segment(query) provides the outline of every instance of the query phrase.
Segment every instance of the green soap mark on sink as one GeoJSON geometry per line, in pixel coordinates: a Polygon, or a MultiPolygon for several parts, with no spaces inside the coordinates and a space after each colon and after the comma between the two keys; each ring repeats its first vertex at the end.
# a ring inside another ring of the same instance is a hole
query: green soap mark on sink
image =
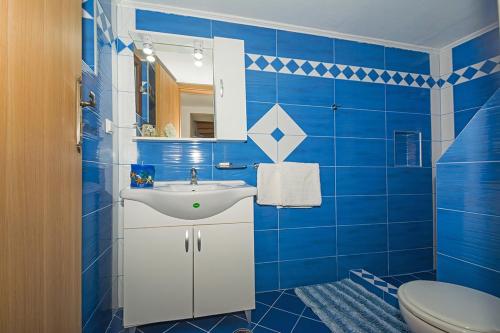
{"type": "Polygon", "coordinates": [[[194,203],[193,204],[193,208],[199,208],[200,207],[200,203],[196,202],[194,203]]]}

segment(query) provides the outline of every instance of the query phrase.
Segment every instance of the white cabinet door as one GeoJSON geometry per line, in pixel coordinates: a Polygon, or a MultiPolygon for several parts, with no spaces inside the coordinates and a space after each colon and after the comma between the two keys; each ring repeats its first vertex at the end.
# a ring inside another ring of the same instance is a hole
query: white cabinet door
{"type": "Polygon", "coordinates": [[[246,98],[245,79],[245,64],[244,41],[240,40],[214,37],[214,78],[215,90],[216,138],[219,140],[232,140],[243,141],[247,140],[246,98]]]}
{"type": "Polygon", "coordinates": [[[254,269],[254,254],[253,223],[239,223],[235,224],[227,224],[196,226],[194,227],[194,313],[195,317],[246,310],[255,308],[254,269]]]}
{"type": "Polygon", "coordinates": [[[124,229],[124,327],[136,326],[142,324],[188,318],[192,318],[193,308],[193,260],[192,227],[173,227],[130,229],[124,229]]]}

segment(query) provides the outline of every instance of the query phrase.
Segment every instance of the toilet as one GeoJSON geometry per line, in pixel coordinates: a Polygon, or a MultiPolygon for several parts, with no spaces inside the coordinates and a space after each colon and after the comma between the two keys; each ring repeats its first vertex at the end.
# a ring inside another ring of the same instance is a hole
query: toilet
{"type": "Polygon", "coordinates": [[[444,332],[455,333],[489,333],[500,333],[500,298],[488,294],[477,290],[453,284],[443,282],[418,280],[406,283],[399,287],[398,292],[399,305],[403,317],[412,333],[440,333],[444,332]]]}

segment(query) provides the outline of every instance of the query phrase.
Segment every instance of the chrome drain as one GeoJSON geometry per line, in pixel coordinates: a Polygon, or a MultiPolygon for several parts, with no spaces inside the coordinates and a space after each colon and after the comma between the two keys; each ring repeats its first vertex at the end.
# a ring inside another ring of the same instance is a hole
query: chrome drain
{"type": "Polygon", "coordinates": [[[236,330],[232,333],[250,333],[252,332],[248,329],[244,328],[240,328],[236,330]]]}

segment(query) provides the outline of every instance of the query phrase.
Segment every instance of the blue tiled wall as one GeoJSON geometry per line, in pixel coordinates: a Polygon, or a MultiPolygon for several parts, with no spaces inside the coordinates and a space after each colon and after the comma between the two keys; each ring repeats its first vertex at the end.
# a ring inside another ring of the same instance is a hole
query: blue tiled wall
{"type": "Polygon", "coordinates": [[[437,201],[438,213],[437,224],[438,228],[437,235],[438,252],[437,271],[438,280],[460,284],[487,292],[500,297],[500,151],[500,89],[498,89],[485,105],[481,108],[439,161],[437,165],[437,201]]]}
{"type": "MultiPolygon", "coordinates": [[[[453,86],[455,136],[457,136],[480,108],[497,89],[500,88],[500,71],[495,73],[487,75],[475,79],[458,84],[453,86]]],[[[499,29],[495,28],[489,32],[457,46],[452,49],[452,56],[453,70],[459,70],[482,62],[486,60],[494,58],[500,55],[500,44],[499,29]]],[[[484,64],[486,66],[495,66],[497,62],[484,64]]],[[[474,75],[476,69],[469,69],[470,75],[474,75]]],[[[478,70],[481,66],[476,66],[478,70]]]]}
{"type": "MultiPolygon", "coordinates": [[[[347,278],[349,269],[362,268],[380,276],[413,272],[432,269],[432,209],[430,123],[430,90],[425,88],[380,83],[288,74],[272,71],[246,69],[248,128],[277,103],[308,136],[287,156],[286,161],[317,162],[321,167],[323,206],[310,209],[278,209],[274,207],[255,205],[255,236],[256,286],[258,291],[279,289],[347,278]],[[395,130],[419,131],[423,133],[424,168],[394,168],[393,134],[395,130]],[[331,108],[334,103],[341,106],[335,113],[331,108]]],[[[374,68],[429,75],[429,55],[424,53],[278,30],[140,10],[136,10],[136,29],[208,37],[217,36],[244,39],[245,53],[374,68]]],[[[159,180],[187,179],[191,167],[198,167],[200,179],[241,179],[256,185],[256,170],[252,168],[230,171],[213,168],[216,163],[224,161],[247,164],[273,161],[250,137],[246,143],[138,143],[138,163],[155,164],[159,180]]]]}
{"type": "Polygon", "coordinates": [[[113,224],[113,197],[112,193],[113,171],[113,143],[112,136],[104,133],[104,119],[112,119],[112,69],[111,58],[113,50],[111,41],[109,37],[109,27],[97,25],[96,35],[98,40],[94,41],[94,20],[97,15],[109,15],[110,9],[109,1],[102,6],[92,0],[83,1],[84,16],[82,20],[83,30],[82,75],[83,86],[82,97],[86,100],[90,90],[96,94],[97,107],[83,108],[82,173],[83,182],[82,195],[82,323],[83,332],[94,333],[104,333],[112,317],[112,287],[114,278],[112,272],[113,224]],[[107,34],[102,30],[108,28],[107,34]]]}

